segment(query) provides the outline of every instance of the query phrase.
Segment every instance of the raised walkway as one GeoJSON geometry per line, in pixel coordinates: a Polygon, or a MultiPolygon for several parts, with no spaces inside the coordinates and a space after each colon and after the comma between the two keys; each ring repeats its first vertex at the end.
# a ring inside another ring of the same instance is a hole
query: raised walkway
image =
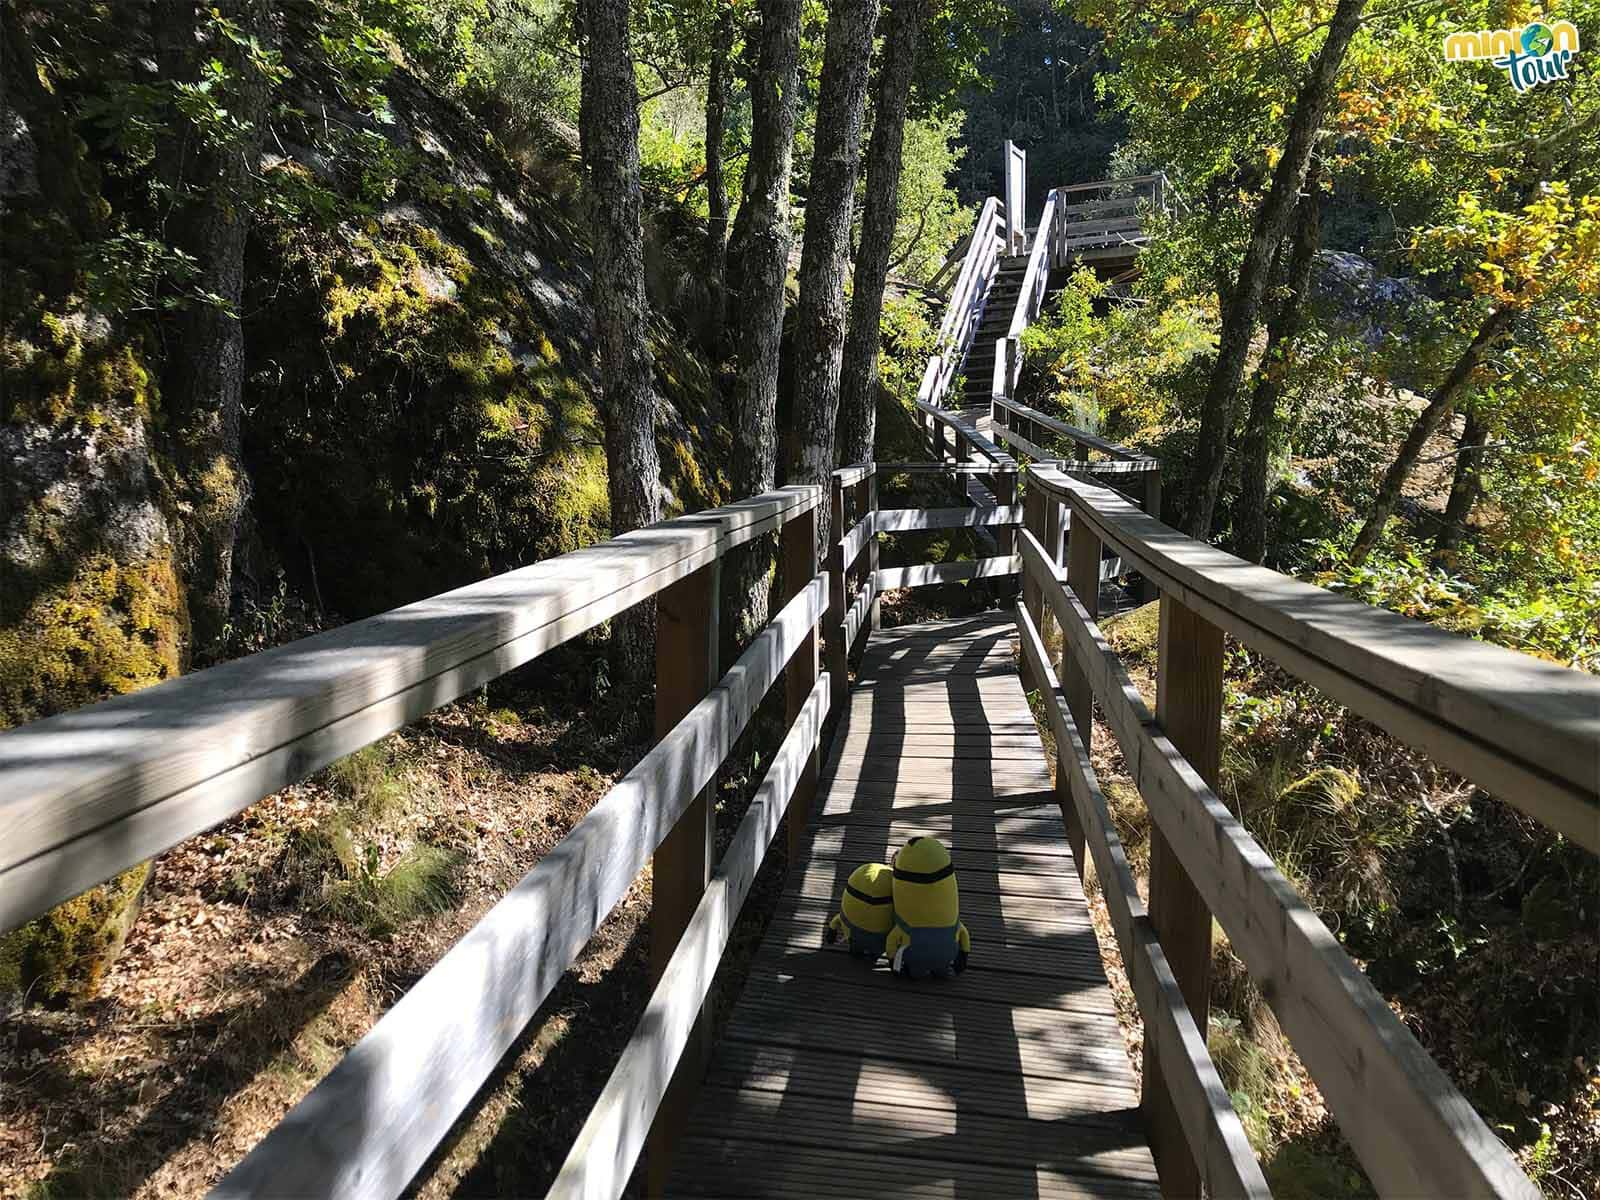
{"type": "Polygon", "coordinates": [[[971,1199],[1155,1196],[1155,1170],[1137,1112],[1138,1096],[1037,731],[1016,671],[1012,620],[991,614],[881,630],[872,635],[823,779],[804,865],[793,871],[730,1022],[719,1040],[685,1141],[679,1144],[670,1194],[683,1196],[833,1198],[898,1195],[971,1199]],[[956,979],[907,982],[823,943],[823,932],[849,873],[862,862],[882,860],[918,833],[939,835],[951,848],[973,947],[968,969],[956,979]]]}

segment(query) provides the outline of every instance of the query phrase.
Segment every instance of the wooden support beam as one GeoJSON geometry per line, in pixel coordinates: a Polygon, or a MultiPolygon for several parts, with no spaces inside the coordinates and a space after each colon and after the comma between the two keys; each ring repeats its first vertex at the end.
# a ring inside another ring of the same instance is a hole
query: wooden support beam
{"type": "MultiPolygon", "coordinates": [[[[662,591],[657,600],[655,732],[658,741],[668,735],[718,680],[720,569],[719,558],[662,591]]],[[[690,802],[652,857],[651,979],[658,983],[704,894],[714,860],[714,780],[690,802]]],[[[647,1185],[650,1196],[663,1196],[674,1147],[712,1045],[709,1010],[700,1013],[668,1090],[670,1100],[651,1127],[646,1156],[647,1185]]]]}
{"type": "MultiPolygon", "coordinates": [[[[1221,736],[1223,640],[1220,630],[1168,595],[1160,600],[1156,719],[1172,742],[1206,783],[1215,788],[1219,772],[1221,736]]],[[[1159,826],[1152,825],[1149,882],[1149,913],[1153,927],[1202,1039],[1207,1035],[1212,914],[1159,826]]],[[[1198,1195],[1201,1173],[1181,1128],[1155,1043],[1146,1042],[1142,1106],[1164,1194],[1171,1196],[1198,1195]]]]}
{"type": "MultiPolygon", "coordinates": [[[[780,589],[785,600],[804,589],[817,571],[816,513],[814,509],[784,526],[781,538],[780,557],[780,589]]],[[[817,632],[814,628],[802,642],[785,669],[786,699],[786,719],[791,725],[798,718],[807,701],[819,673],[817,632]]],[[[802,774],[793,791],[788,808],[788,848],[791,862],[795,861],[804,844],[806,828],[815,798],[819,768],[819,754],[814,746],[802,774]]],[[[843,529],[842,511],[838,515],[835,528],[843,529]]]]}

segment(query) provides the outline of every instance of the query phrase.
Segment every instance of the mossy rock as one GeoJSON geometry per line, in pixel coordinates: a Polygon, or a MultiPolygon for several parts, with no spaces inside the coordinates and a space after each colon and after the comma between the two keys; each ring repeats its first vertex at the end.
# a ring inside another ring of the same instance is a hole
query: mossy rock
{"type": "Polygon", "coordinates": [[[108,969],[120,953],[139,911],[152,866],[146,862],[63,904],[0,939],[0,994],[23,995],[29,1002],[56,1006],[87,1001],[96,995],[108,969]]]}
{"type": "Polygon", "coordinates": [[[78,564],[70,580],[40,592],[14,623],[0,629],[0,729],[141,688],[178,675],[186,626],[184,602],[171,558],[159,556],[124,564],[105,554],[92,554],[78,564]]]}

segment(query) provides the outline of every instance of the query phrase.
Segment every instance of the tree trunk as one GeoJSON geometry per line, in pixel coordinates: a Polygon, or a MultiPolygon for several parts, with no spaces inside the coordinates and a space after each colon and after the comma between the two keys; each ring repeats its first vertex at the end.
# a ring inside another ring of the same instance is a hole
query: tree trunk
{"type": "Polygon", "coordinates": [[[1241,488],[1236,523],[1238,555],[1258,563],[1264,560],[1266,545],[1269,463],[1277,432],[1277,412],[1292,366],[1295,339],[1315,257],[1320,241],[1320,169],[1314,161],[1306,178],[1306,189],[1297,206],[1289,260],[1284,279],[1285,294],[1269,325],[1266,350],[1256,376],[1244,439],[1241,488]]]}
{"type": "MultiPolygon", "coordinates": [[[[194,3],[171,0],[158,15],[174,79],[196,79],[202,59],[221,59],[230,79],[223,102],[244,131],[223,144],[194,130],[182,116],[174,119],[185,152],[177,161],[187,164],[177,181],[179,200],[171,227],[179,246],[193,256],[199,271],[192,285],[217,301],[192,300],[179,312],[165,370],[164,401],[169,420],[167,433],[179,476],[173,483],[186,518],[178,524],[180,558],[191,623],[193,656],[203,662],[215,651],[231,608],[234,543],[250,490],[242,461],[240,432],[244,347],[239,311],[244,291],[244,259],[262,132],[272,85],[245,49],[228,39],[203,37],[194,3]]],[[[216,8],[265,48],[275,45],[276,26],[272,0],[224,0],[216,8]]]]}
{"type": "MultiPolygon", "coordinates": [[[[849,240],[878,0],[833,0],[828,21],[821,90],[816,115],[814,152],[806,208],[794,350],[794,421],[796,440],[789,456],[791,483],[827,485],[835,465],[835,438],[846,314],[844,288],[849,262],[849,240]]],[[[817,525],[823,543],[834,533],[826,509],[817,525]]]]}
{"type": "Polygon", "coordinates": [[[725,182],[723,156],[727,94],[728,61],[733,41],[732,6],[723,5],[718,15],[710,59],[706,106],[706,175],[708,218],[707,223],[706,270],[710,302],[707,343],[714,355],[720,357],[726,314],[726,258],[728,231],[728,205],[725,182]]]}
{"type": "MultiPolygon", "coordinates": [[[[657,402],[653,382],[654,360],[648,344],[640,181],[638,98],[629,48],[629,0],[581,0],[580,17],[585,44],[580,112],[580,130],[591,221],[593,265],[592,288],[606,446],[611,529],[614,536],[657,520],[660,515],[660,471],[655,432],[657,402]]],[[[618,678],[639,682],[653,675],[654,604],[640,604],[613,620],[611,656],[618,678]]]]}
{"type": "Polygon", "coordinates": [[[1326,40],[1299,91],[1283,151],[1268,192],[1256,214],[1252,234],[1234,287],[1229,290],[1218,346],[1218,354],[1203,405],[1195,474],[1190,496],[1188,530],[1196,539],[1208,537],[1228,455],[1236,398],[1248,356],[1252,336],[1277,247],[1284,238],[1304,183],[1319,129],[1347,49],[1367,0],[1338,0],[1326,40]]]}
{"type": "Polygon", "coordinates": [[[1439,429],[1455,405],[1470,388],[1474,374],[1490,352],[1510,328],[1511,310],[1501,307],[1492,310],[1423,411],[1416,418],[1394,461],[1389,468],[1367,519],[1352,547],[1349,560],[1354,566],[1364,563],[1382,535],[1401,493],[1427,442],[1439,429]]]}
{"type": "Polygon", "coordinates": [[[839,410],[840,459],[847,464],[872,460],[875,441],[882,303],[897,222],[905,120],[918,50],[928,11],[928,0],[893,0],[887,12],[887,26],[875,100],[875,122],[868,150],[866,195],[859,249],[855,260],[848,329],[842,359],[839,410]]]}
{"type": "Polygon", "coordinates": [[[1476,405],[1467,410],[1463,432],[1459,442],[1452,485],[1442,525],[1437,535],[1432,558],[1434,565],[1444,567],[1453,563],[1463,541],[1471,513],[1482,494],[1481,463],[1489,430],[1476,405]]]}
{"type": "MultiPolygon", "coordinates": [[[[788,262],[792,246],[790,187],[798,93],[801,0],[761,0],[760,42],[751,86],[752,128],[742,204],[736,221],[733,255],[738,264],[733,324],[739,363],[734,392],[734,456],[729,468],[735,499],[771,490],[775,484],[777,455],[776,413],[788,262]]],[[[723,567],[729,619],[724,648],[742,645],[767,622],[776,539],[765,537],[749,543],[723,567]]]]}

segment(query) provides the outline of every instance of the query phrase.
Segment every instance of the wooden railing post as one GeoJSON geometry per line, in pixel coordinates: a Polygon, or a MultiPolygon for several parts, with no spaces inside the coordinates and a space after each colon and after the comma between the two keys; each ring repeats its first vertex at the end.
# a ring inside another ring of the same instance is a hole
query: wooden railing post
{"type": "MultiPolygon", "coordinates": [[[[866,580],[873,586],[872,599],[867,616],[867,627],[869,635],[880,627],[879,599],[874,578],[880,566],[880,545],[875,532],[868,537],[867,546],[866,580]]],[[[879,509],[878,486],[875,462],[870,465],[866,485],[866,512],[875,518],[879,509]]]]}
{"type": "MultiPolygon", "coordinates": [[[[1067,503],[1047,494],[1044,498],[1042,528],[1039,538],[1049,561],[1059,571],[1065,564],[1065,543],[1066,527],[1070,520],[1070,508],[1067,503]]],[[[1034,621],[1043,639],[1048,637],[1048,629],[1056,624],[1053,608],[1046,604],[1042,610],[1042,617],[1034,621]]]]}
{"type": "MultiPolygon", "coordinates": [[[[841,535],[830,537],[828,556],[828,608],[825,620],[827,665],[830,676],[830,709],[838,718],[844,715],[847,698],[846,664],[849,653],[845,620],[849,605],[848,579],[841,541],[841,535]]],[[[832,508],[839,518],[834,524],[842,531],[847,523],[843,520],[845,491],[836,474],[831,481],[832,508]]]]}
{"type": "MultiPolygon", "coordinates": [[[[1056,505],[1067,536],[1068,584],[1092,620],[1099,620],[1101,541],[1090,522],[1074,511],[1075,505],[1056,505]]],[[[1059,673],[1065,700],[1087,755],[1093,746],[1094,702],[1092,685],[1082,665],[1073,662],[1067,638],[1063,637],[1059,673]]],[[[1069,791],[1061,786],[1062,776],[1058,775],[1058,795],[1062,801],[1067,837],[1081,881],[1089,866],[1085,850],[1085,831],[1069,791]]],[[[1053,554],[1058,553],[1059,540],[1046,547],[1053,554]]]]}
{"type": "Polygon", "coordinates": [[[943,422],[934,418],[934,433],[933,437],[935,461],[943,463],[946,459],[946,445],[945,426],[943,422]]]}
{"type": "MultiPolygon", "coordinates": [[[[655,733],[658,740],[668,734],[713,686],[718,677],[720,570],[719,558],[664,589],[657,599],[655,733]]],[[[651,984],[660,979],[709,882],[714,853],[714,783],[696,797],[661,842],[652,860],[651,984]]],[[[711,1045],[710,1008],[701,1012],[646,1145],[648,1194],[659,1197],[664,1191],[675,1143],[684,1126],[688,1103],[699,1083],[711,1045]]]]}
{"type": "MultiPolygon", "coordinates": [[[[1142,506],[1144,511],[1158,520],[1161,519],[1162,490],[1160,465],[1152,461],[1145,475],[1142,506]]],[[[1152,580],[1145,578],[1140,589],[1140,598],[1142,603],[1149,603],[1159,598],[1160,592],[1158,585],[1152,580]]]]}
{"type": "MultiPolygon", "coordinates": [[[[1024,499],[1024,526],[1040,543],[1046,545],[1046,506],[1051,500],[1037,481],[1031,478],[1024,499]]],[[[1044,607],[1042,585],[1026,571],[1023,578],[1023,603],[1033,621],[1036,628],[1042,629],[1044,607]]]]}
{"type": "MultiPolygon", "coordinates": [[[[817,574],[817,509],[813,508],[784,525],[781,536],[780,590],[784,603],[809,583],[817,574]]],[[[795,653],[785,670],[786,720],[791,724],[804,706],[818,676],[818,634],[814,628],[795,653]]],[[[792,865],[804,845],[806,828],[816,793],[819,763],[818,749],[813,747],[806,768],[794,790],[787,814],[789,856],[792,865]]],[[[842,504],[836,492],[834,509],[835,517],[830,533],[835,545],[846,530],[842,504]]],[[[830,680],[830,694],[835,686],[830,680]]]]}
{"type": "MultiPolygon", "coordinates": [[[[1016,496],[1017,475],[1014,470],[997,471],[994,477],[995,486],[994,491],[997,505],[1002,507],[1014,504],[1016,496]]],[[[1008,556],[1017,553],[1017,540],[1014,528],[1007,526],[997,526],[995,530],[996,546],[999,555],[1008,556]]],[[[1014,602],[1016,592],[1010,590],[1008,603],[1014,602]]]]}
{"type": "MultiPolygon", "coordinates": [[[[1160,596],[1156,719],[1166,735],[1207,783],[1215,787],[1219,772],[1221,733],[1223,650],[1222,631],[1170,596],[1160,596]]],[[[1212,915],[1158,825],[1151,825],[1148,915],[1202,1038],[1206,1037],[1212,945],[1212,915]]],[[[1153,1043],[1145,1042],[1142,1107],[1164,1195],[1191,1196],[1200,1194],[1201,1176],[1182,1131],[1153,1043]]]]}

